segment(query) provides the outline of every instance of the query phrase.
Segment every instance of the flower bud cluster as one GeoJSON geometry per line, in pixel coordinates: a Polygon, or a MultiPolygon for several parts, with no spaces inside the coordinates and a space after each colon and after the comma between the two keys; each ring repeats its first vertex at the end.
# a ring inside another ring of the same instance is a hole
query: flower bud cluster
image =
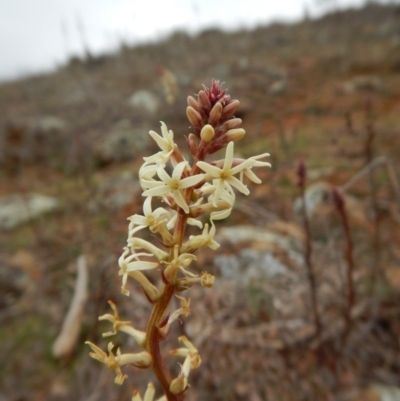
{"type": "MultiPolygon", "coordinates": [[[[143,214],[136,214],[128,218],[129,222],[127,245],[118,261],[122,282],[121,293],[129,297],[128,279],[133,279],[141,286],[147,298],[153,305],[146,332],[135,329],[126,321],[120,321],[115,305],[110,301],[114,314],[103,315],[99,319],[111,322],[114,329],[103,336],[109,336],[121,331],[132,336],[143,351],[136,354],[121,354],[118,349],[116,356],[112,352],[112,342],[109,346],[109,357],[92,343],[88,343],[94,352],[89,354],[116,372],[116,383],[122,383],[124,378],[119,367],[127,363],[142,367],[151,367],[169,400],[180,400],[188,386],[189,371],[200,367],[201,359],[195,346],[185,336],[178,338],[186,347],[171,351],[172,355],[181,356],[185,358],[177,377],[173,379],[162,362],[158,343],[167,336],[173,323],[181,317],[190,315],[190,299],[176,295],[197,284],[209,289],[214,283],[214,276],[204,271],[198,274],[192,266],[197,259],[196,252],[202,248],[217,249],[220,245],[215,239],[216,230],[215,221],[228,217],[234,207],[236,190],[248,196],[250,192],[244,180],[261,183],[252,168],[270,166],[268,162],[261,160],[270,155],[266,153],[246,159],[234,158],[234,143],[245,135],[240,119],[233,117],[239,105],[239,100],[232,100],[220,86],[219,81],[213,81],[210,89],[205,87],[198,94],[196,98],[188,96],[187,116],[194,132],[187,137],[188,146],[193,159],[190,164],[174,141],[174,133],[161,122],[161,135],[153,131],[149,133],[159,147],[159,151],[153,155],[145,158],[139,172],[139,179],[143,192],[143,214]],[[180,308],[170,314],[167,310],[174,293],[180,302],[180,308]],[[206,160],[208,156],[225,147],[225,157],[220,160],[206,160]],[[147,229],[158,240],[152,243],[137,235],[147,229]],[[146,274],[151,270],[159,274],[161,285],[155,285],[146,274]],[[201,230],[198,234],[186,237],[185,230],[188,224],[201,230]],[[202,224],[205,217],[210,222],[202,224]]],[[[149,385],[144,399],[153,400],[154,387],[149,385]]],[[[137,392],[133,400],[142,400],[137,392]]]]}

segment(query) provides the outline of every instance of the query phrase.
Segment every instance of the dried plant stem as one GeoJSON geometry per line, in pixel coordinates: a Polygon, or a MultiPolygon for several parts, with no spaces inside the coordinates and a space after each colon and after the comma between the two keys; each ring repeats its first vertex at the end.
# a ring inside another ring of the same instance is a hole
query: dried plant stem
{"type": "Polygon", "coordinates": [[[345,344],[350,333],[352,327],[351,312],[355,303],[355,290],[353,276],[354,270],[353,247],[353,242],[351,236],[348,218],[345,208],[345,202],[343,197],[337,190],[333,190],[333,199],[340,216],[344,231],[345,239],[345,257],[347,265],[346,273],[347,279],[347,285],[346,306],[344,311],[345,325],[342,337],[342,343],[345,344]]]}
{"type": "MultiPolygon", "coordinates": [[[[371,199],[371,203],[374,215],[374,222],[373,247],[374,252],[373,261],[373,265],[371,273],[371,278],[370,295],[374,294],[376,286],[376,283],[381,274],[380,267],[381,252],[380,245],[380,225],[379,210],[377,196],[377,187],[373,168],[372,170],[370,168],[368,176],[369,186],[371,199]]],[[[373,161],[374,155],[374,145],[376,134],[373,124],[372,107],[371,103],[367,101],[366,108],[366,129],[367,135],[364,147],[366,165],[369,165],[373,161]]]]}
{"type": "Polygon", "coordinates": [[[317,301],[317,297],[316,282],[314,268],[312,262],[312,246],[310,225],[307,213],[304,186],[301,187],[302,209],[304,221],[304,228],[306,236],[305,251],[305,260],[307,271],[307,275],[310,287],[311,304],[313,312],[315,328],[316,332],[316,336],[319,340],[322,330],[322,326],[321,321],[318,310],[317,301]]]}

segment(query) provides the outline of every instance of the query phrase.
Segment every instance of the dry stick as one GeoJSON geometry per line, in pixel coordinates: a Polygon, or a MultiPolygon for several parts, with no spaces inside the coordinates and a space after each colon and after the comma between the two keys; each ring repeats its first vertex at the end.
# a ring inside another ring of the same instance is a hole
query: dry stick
{"type": "Polygon", "coordinates": [[[345,325],[342,337],[342,344],[345,344],[350,333],[352,327],[351,312],[355,303],[355,292],[353,276],[354,270],[353,246],[347,214],[345,208],[345,201],[342,195],[337,189],[334,189],[332,193],[333,201],[340,216],[342,223],[346,242],[345,257],[347,264],[347,268],[346,272],[347,278],[347,303],[344,311],[345,325]]]}
{"type": "MultiPolygon", "coordinates": [[[[346,182],[346,183],[339,187],[342,192],[345,192],[350,188],[357,182],[372,170],[376,168],[376,167],[380,165],[388,162],[387,158],[383,156],[379,156],[374,159],[367,165],[363,168],[356,174],[346,182]]],[[[400,199],[400,189],[399,191],[399,201],[400,199]]]]}
{"type": "MultiPolygon", "coordinates": [[[[373,261],[374,265],[371,272],[371,278],[370,295],[374,294],[375,290],[376,281],[380,275],[380,267],[379,269],[381,249],[380,248],[380,231],[379,212],[377,198],[376,194],[377,190],[376,182],[375,182],[373,169],[370,169],[368,176],[370,193],[374,215],[374,227],[373,242],[374,256],[373,261]]],[[[364,150],[366,162],[366,166],[372,162],[374,150],[373,147],[376,134],[373,124],[372,115],[372,106],[370,101],[367,101],[365,109],[366,129],[367,136],[365,141],[364,150]]]]}
{"type": "Polygon", "coordinates": [[[397,199],[398,206],[400,209],[400,186],[399,181],[395,173],[393,166],[393,161],[389,159],[385,156],[380,156],[375,158],[367,165],[351,178],[347,182],[338,188],[343,192],[346,192],[350,188],[357,182],[372,170],[381,165],[385,165],[388,178],[393,189],[395,195],[397,199]]]}
{"type": "Polygon", "coordinates": [[[311,299],[316,335],[317,339],[320,339],[322,328],[321,320],[319,315],[317,303],[317,299],[316,282],[315,274],[312,262],[312,248],[311,233],[309,221],[307,213],[305,193],[306,169],[305,163],[301,161],[297,168],[297,174],[298,180],[297,184],[299,188],[301,193],[302,203],[302,211],[304,222],[304,228],[306,236],[305,260],[307,271],[307,275],[310,287],[311,299]]]}
{"type": "Polygon", "coordinates": [[[345,120],[346,128],[347,131],[350,136],[354,137],[357,135],[354,129],[352,117],[350,111],[347,111],[344,116],[345,120]]]}

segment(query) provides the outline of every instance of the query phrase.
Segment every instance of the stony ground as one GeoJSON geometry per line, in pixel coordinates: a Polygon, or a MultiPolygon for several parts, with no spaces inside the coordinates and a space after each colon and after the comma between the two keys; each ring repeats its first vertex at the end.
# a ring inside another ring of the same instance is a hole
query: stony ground
{"type": "MultiPolygon", "coordinates": [[[[120,295],[116,261],[126,240],[127,216],[141,212],[141,198],[136,176],[142,157],[156,149],[147,136],[148,129],[158,130],[159,121],[165,121],[183,146],[190,129],[185,113],[187,96],[198,92],[203,83],[209,87],[212,77],[225,82],[231,96],[242,101],[239,114],[247,134],[237,152],[245,156],[270,151],[273,168],[260,174],[263,181],[248,198],[239,197],[237,211],[219,227],[221,250],[199,254],[199,267],[217,275],[215,288],[192,290],[192,314],[171,336],[183,332],[195,339],[204,363],[192,376],[188,400],[362,400],[397,399],[399,390],[400,210],[400,7],[372,5],[361,10],[335,13],[318,20],[289,25],[280,24],[227,34],[214,28],[194,37],[178,32],[162,43],[130,48],[122,45],[118,55],[74,60],[51,75],[33,77],[0,85],[0,228],[0,351],[3,363],[0,372],[0,400],[128,400],[133,389],[152,379],[143,371],[130,370],[130,379],[121,388],[112,384],[112,373],[88,358],[84,339],[100,342],[104,325],[97,322],[97,316],[108,311],[107,299],[117,302],[121,315],[143,328],[150,309],[140,293],[133,291],[133,303],[120,295]],[[76,279],[76,260],[85,254],[89,271],[88,296],[76,346],[70,355],[56,360],[51,349],[70,305],[76,279]],[[310,301],[310,288],[304,256],[305,236],[295,170],[298,160],[304,160],[308,170],[306,198],[311,215],[312,246],[322,333],[316,336],[310,301]],[[351,316],[351,326],[346,336],[346,241],[341,222],[332,200],[332,188],[343,189],[354,249],[356,300],[351,316]],[[35,221],[25,222],[26,209],[39,210],[35,221]]],[[[126,346],[123,336],[112,341],[126,346]]]]}

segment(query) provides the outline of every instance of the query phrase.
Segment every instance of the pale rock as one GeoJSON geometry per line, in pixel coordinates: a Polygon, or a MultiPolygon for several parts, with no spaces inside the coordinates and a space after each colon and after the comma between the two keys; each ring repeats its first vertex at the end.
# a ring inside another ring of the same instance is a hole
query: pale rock
{"type": "Polygon", "coordinates": [[[134,197],[140,196],[141,190],[136,174],[129,172],[123,172],[121,175],[108,180],[100,185],[93,200],[89,203],[89,210],[96,213],[102,207],[103,207],[111,211],[118,211],[131,202],[134,197]]]}
{"type": "Polygon", "coordinates": [[[0,229],[8,230],[22,225],[45,214],[58,210],[61,206],[59,200],[53,197],[36,194],[18,195],[17,194],[0,197],[0,229]]]}
{"type": "Polygon", "coordinates": [[[138,153],[148,148],[148,132],[142,128],[134,128],[129,119],[122,119],[116,123],[109,133],[105,136],[103,140],[97,142],[95,146],[95,156],[99,161],[108,163],[113,162],[119,162],[133,159],[138,153]]]}
{"type": "Polygon", "coordinates": [[[303,244],[297,236],[293,236],[288,232],[285,234],[277,232],[271,229],[260,228],[252,226],[243,225],[241,226],[223,228],[217,232],[216,241],[221,243],[221,247],[215,258],[215,264],[220,270],[222,276],[227,278],[238,279],[247,282],[253,279],[266,278],[272,278],[286,274],[291,269],[303,266],[303,244]],[[228,253],[231,248],[233,253],[228,253]]]}
{"type": "Polygon", "coordinates": [[[159,98],[151,92],[146,90],[138,90],[132,94],[128,100],[128,104],[132,107],[141,111],[145,112],[149,115],[155,115],[159,108],[160,104],[159,98]]]}
{"type": "Polygon", "coordinates": [[[350,94],[358,92],[368,91],[377,92],[382,89],[382,83],[381,79],[375,76],[367,75],[360,75],[354,77],[346,82],[343,87],[344,92],[350,94]]]}
{"type": "Polygon", "coordinates": [[[268,89],[268,93],[271,95],[278,95],[286,92],[287,90],[287,81],[284,79],[276,81],[270,85],[268,89]]]}

